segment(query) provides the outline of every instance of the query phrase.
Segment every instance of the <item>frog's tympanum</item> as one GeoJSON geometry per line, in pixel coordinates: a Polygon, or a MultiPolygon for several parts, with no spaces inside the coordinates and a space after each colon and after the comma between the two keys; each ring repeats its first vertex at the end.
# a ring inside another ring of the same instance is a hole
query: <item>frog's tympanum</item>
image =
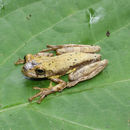
{"type": "Polygon", "coordinates": [[[48,49],[43,50],[35,55],[29,54],[26,55],[23,60],[19,59],[15,64],[19,64],[24,63],[24,66],[22,67],[22,71],[25,76],[32,78],[47,78],[56,83],[57,83],[57,85],[48,87],[49,88],[44,88],[34,87],[34,89],[39,90],[41,91],[32,97],[28,99],[31,101],[35,98],[39,96],[40,96],[40,99],[36,102],[39,103],[48,95],[55,92],[61,91],[66,88],[69,88],[76,85],[78,83],[82,81],[87,80],[92,78],[102,71],[106,66],[108,62],[106,59],[102,60],[101,59],[101,55],[95,53],[100,51],[100,47],[98,46],[84,45],[71,44],[68,44],[64,45],[47,45],[48,49]],[[60,79],[60,76],[61,76],[68,74],[68,80],[70,81],[66,82],[60,79]],[[47,53],[47,51],[56,51],[56,55],[54,57],[53,53],[47,53]]]}

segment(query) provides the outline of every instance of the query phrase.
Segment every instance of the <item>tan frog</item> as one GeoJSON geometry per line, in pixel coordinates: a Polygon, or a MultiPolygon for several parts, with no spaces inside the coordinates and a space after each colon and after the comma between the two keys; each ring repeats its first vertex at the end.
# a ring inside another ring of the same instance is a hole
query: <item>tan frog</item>
{"type": "Polygon", "coordinates": [[[58,91],[62,91],[65,88],[74,86],[78,83],[82,81],[90,79],[97,75],[100,72],[105,68],[108,62],[107,60],[101,60],[101,55],[99,54],[95,54],[95,52],[99,52],[101,47],[97,46],[85,45],[69,44],[65,44],[67,45],[47,45],[48,49],[42,50],[41,52],[34,55],[30,54],[27,54],[24,59],[24,60],[19,59],[15,64],[18,64],[25,63],[22,69],[23,74],[28,77],[33,78],[47,78],[56,83],[57,83],[57,85],[52,87],[52,86],[45,88],[34,87],[34,89],[39,90],[40,90],[40,92],[29,99],[29,101],[31,101],[35,98],[39,96],[40,96],[40,98],[37,102],[37,103],[41,103],[45,96],[58,91]],[[69,74],[69,82],[66,82],[60,79],[60,76],[67,75],[65,74],[69,74]],[[47,51],[56,51],[56,56],[55,56],[51,53],[47,53],[47,51]]]}

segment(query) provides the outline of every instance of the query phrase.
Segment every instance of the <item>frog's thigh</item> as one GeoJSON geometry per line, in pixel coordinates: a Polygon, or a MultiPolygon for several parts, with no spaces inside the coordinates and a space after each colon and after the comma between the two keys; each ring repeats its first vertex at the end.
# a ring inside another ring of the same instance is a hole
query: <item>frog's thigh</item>
{"type": "Polygon", "coordinates": [[[100,61],[93,63],[89,65],[84,66],[80,68],[74,72],[70,74],[69,75],[69,79],[70,81],[67,86],[70,87],[75,85],[79,82],[90,79],[97,75],[99,73],[105,68],[107,64],[107,60],[103,60],[101,61],[100,61]]]}
{"type": "Polygon", "coordinates": [[[100,52],[98,51],[100,51],[100,47],[98,46],[85,45],[83,46],[74,46],[73,48],[73,46],[61,48],[57,49],[56,52],[58,55],[65,53],[76,52],[90,53],[100,52]]]}

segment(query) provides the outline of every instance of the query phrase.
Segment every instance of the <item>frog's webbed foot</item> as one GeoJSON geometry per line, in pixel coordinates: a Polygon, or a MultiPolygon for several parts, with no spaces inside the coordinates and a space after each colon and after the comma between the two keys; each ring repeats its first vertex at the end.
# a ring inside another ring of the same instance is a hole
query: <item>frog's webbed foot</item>
{"type": "Polygon", "coordinates": [[[58,83],[56,86],[52,87],[51,88],[51,84],[49,88],[45,88],[33,87],[33,89],[38,90],[39,90],[41,91],[27,100],[31,101],[37,97],[41,96],[40,97],[40,98],[37,102],[37,103],[41,103],[41,102],[45,97],[46,96],[50,94],[55,92],[59,92],[63,90],[66,86],[66,82],[63,81],[63,80],[56,78],[50,78],[52,81],[58,83]]]}
{"type": "Polygon", "coordinates": [[[41,103],[41,102],[45,97],[46,96],[49,94],[51,94],[53,92],[51,88],[45,88],[33,87],[33,89],[38,90],[40,90],[40,92],[28,99],[30,102],[37,97],[41,96],[40,97],[40,98],[37,102],[37,103],[41,103]]]}

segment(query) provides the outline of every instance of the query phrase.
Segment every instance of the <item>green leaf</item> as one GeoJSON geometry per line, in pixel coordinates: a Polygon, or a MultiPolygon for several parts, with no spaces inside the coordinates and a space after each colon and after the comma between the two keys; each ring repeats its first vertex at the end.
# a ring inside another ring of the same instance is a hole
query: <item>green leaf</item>
{"type": "Polygon", "coordinates": [[[120,130],[126,130],[130,128],[130,59],[130,7],[129,9],[130,1],[128,0],[53,0],[0,0],[0,129],[4,130],[80,130],[92,129],[93,130],[99,129],[120,130]],[[25,79],[21,72],[21,66],[15,66],[14,63],[18,58],[23,58],[23,56],[29,53],[34,54],[46,47],[47,44],[61,45],[62,44],[70,44],[68,43],[77,44],[96,44],[102,47],[101,53],[103,59],[108,59],[109,63],[106,69],[96,77],[88,81],[83,82],[70,89],[66,89],[61,93],[52,94],[45,98],[43,102],[39,105],[36,102],[30,103],[26,100],[37,92],[31,89],[33,86],[46,87],[49,85],[49,80],[35,81],[25,79]],[[110,31],[110,35],[108,38],[105,34],[110,31]]]}

